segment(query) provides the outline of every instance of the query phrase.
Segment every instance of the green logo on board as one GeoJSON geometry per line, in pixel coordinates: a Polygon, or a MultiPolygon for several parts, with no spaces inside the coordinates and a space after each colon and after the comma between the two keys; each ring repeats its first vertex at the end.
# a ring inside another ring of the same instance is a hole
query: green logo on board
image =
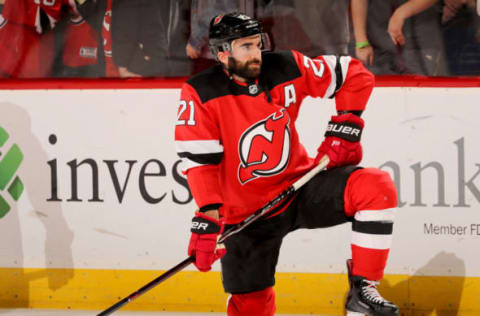
{"type": "Polygon", "coordinates": [[[23,154],[17,144],[14,144],[7,149],[3,147],[9,138],[9,134],[0,126],[0,218],[4,217],[9,212],[11,208],[10,204],[6,201],[5,195],[7,194],[16,201],[19,199],[24,189],[24,185],[16,173],[24,157],[23,154]]]}

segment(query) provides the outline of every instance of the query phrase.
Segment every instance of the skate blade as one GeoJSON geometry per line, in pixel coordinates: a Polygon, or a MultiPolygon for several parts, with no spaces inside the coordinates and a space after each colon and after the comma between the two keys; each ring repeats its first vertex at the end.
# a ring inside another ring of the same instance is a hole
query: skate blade
{"type": "Polygon", "coordinates": [[[347,312],[346,316],[363,316],[367,315],[365,313],[361,313],[352,311],[347,311],[347,312]]]}

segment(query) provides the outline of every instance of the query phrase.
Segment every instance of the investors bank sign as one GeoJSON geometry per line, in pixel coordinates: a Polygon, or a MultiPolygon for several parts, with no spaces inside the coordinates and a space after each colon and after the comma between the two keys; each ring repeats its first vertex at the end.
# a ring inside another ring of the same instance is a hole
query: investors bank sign
{"type": "MultiPolygon", "coordinates": [[[[77,267],[163,269],[176,264],[185,254],[189,223],[196,206],[187,184],[173,141],[179,90],[32,90],[4,91],[0,99],[0,222],[8,232],[7,219],[17,216],[26,240],[37,240],[48,231],[38,224],[59,219],[73,232],[73,256],[77,267]],[[172,249],[167,255],[162,249],[172,249]]],[[[391,174],[400,195],[394,231],[394,239],[389,265],[389,273],[413,273],[441,252],[451,253],[462,260],[470,274],[480,276],[478,260],[468,249],[478,248],[479,237],[475,231],[475,225],[480,224],[480,147],[478,143],[476,115],[478,108],[471,100],[480,98],[480,92],[468,89],[420,89],[383,88],[375,90],[364,114],[365,130],[361,140],[364,151],[363,167],[379,167],[391,174]]],[[[320,264],[305,244],[307,239],[294,234],[290,242],[294,244],[281,259],[278,271],[299,269],[295,258],[304,258],[303,271],[340,272],[344,270],[344,258],[349,253],[340,253],[328,244],[327,240],[345,243],[348,250],[348,233],[334,229],[317,231],[307,238],[317,248],[332,249],[320,264]]],[[[334,101],[307,98],[304,103],[296,124],[302,142],[313,157],[330,117],[335,111],[334,101]]],[[[24,252],[34,257],[43,246],[26,242],[24,252]]],[[[456,273],[442,270],[442,263],[434,263],[429,269],[438,273],[456,273]]]]}

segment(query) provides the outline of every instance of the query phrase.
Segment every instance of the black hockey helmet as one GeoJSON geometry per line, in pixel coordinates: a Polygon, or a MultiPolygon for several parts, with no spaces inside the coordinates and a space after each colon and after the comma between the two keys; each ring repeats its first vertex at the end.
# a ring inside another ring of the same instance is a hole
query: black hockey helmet
{"type": "Polygon", "coordinates": [[[262,23],[244,14],[236,12],[224,14],[215,16],[211,21],[209,27],[209,43],[212,54],[216,57],[218,52],[225,51],[231,51],[231,43],[233,40],[258,34],[261,35],[262,43],[262,51],[270,50],[271,45],[267,34],[263,32],[262,23]]]}

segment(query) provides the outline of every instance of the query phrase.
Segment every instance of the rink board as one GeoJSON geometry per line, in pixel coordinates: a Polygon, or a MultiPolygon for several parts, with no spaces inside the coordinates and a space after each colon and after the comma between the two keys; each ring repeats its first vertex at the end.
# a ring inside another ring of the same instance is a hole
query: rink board
{"type": "MultiPolygon", "coordinates": [[[[85,309],[92,310],[98,313],[130,294],[157,277],[164,271],[145,270],[47,269],[25,269],[8,268],[0,270],[2,285],[0,289],[0,308],[12,308],[85,309]]],[[[393,300],[400,306],[403,315],[419,316],[432,315],[442,316],[455,315],[460,311],[462,316],[475,316],[479,314],[478,297],[480,290],[480,277],[395,275],[389,274],[383,279],[379,289],[386,298],[393,300]]],[[[226,311],[227,294],[223,293],[220,272],[203,273],[192,271],[181,272],[124,307],[121,310],[213,312],[222,312],[226,311]]],[[[346,274],[307,273],[300,272],[278,272],[276,278],[276,300],[278,313],[286,313],[343,315],[346,296],[348,291],[346,274]]]]}
{"type": "MultiPolygon", "coordinates": [[[[189,222],[195,207],[181,172],[182,165],[175,153],[173,134],[179,94],[179,89],[136,90],[45,90],[1,91],[0,106],[0,156],[0,230],[5,237],[0,242],[0,280],[0,306],[16,305],[42,307],[100,308],[129,293],[153,276],[184,259],[188,240],[189,222]],[[122,271],[122,277],[109,277],[116,271],[122,271]],[[17,292],[6,284],[20,284],[17,292]]],[[[397,185],[400,201],[394,232],[394,239],[386,274],[386,288],[393,288],[390,298],[395,299],[408,311],[428,310],[438,306],[443,310],[480,311],[479,295],[480,257],[477,251],[480,239],[480,149],[478,145],[479,88],[376,88],[364,116],[366,125],[363,137],[364,157],[362,165],[379,167],[391,173],[397,185]]],[[[345,225],[323,230],[294,232],[285,239],[278,267],[278,305],[281,312],[323,312],[340,313],[346,287],[344,260],[349,256],[349,227],[345,225]]],[[[222,310],[225,298],[216,272],[200,276],[192,268],[170,281],[169,300],[165,304],[141,303],[133,308],[196,310],[180,289],[188,284],[190,299],[199,298],[199,310],[222,310]],[[212,293],[204,293],[211,281],[219,283],[212,293]]],[[[314,155],[334,106],[331,100],[308,99],[304,102],[297,125],[302,140],[310,154],[314,155]]]]}

